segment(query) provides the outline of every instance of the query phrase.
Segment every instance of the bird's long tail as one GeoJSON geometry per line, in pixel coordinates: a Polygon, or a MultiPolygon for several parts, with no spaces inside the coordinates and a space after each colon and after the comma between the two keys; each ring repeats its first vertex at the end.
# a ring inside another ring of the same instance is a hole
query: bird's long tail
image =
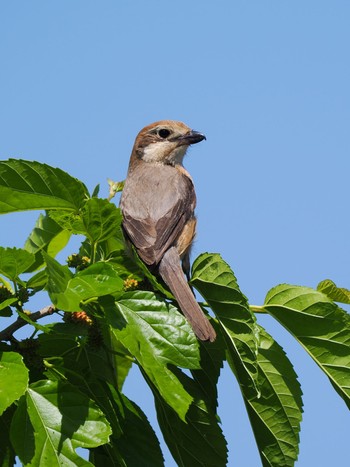
{"type": "Polygon", "coordinates": [[[176,248],[172,246],[164,255],[159,266],[159,273],[165,282],[167,284],[196,335],[200,340],[213,342],[216,338],[216,334],[214,329],[198,304],[186,280],[181,267],[180,258],[176,248]]]}

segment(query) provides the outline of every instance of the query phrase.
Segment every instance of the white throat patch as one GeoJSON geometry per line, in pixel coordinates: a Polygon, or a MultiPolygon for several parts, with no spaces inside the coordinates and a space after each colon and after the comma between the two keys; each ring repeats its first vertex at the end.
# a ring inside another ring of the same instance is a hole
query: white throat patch
{"type": "Polygon", "coordinates": [[[167,141],[161,142],[152,143],[143,149],[143,155],[142,159],[147,162],[159,162],[163,161],[174,165],[178,164],[182,164],[187,148],[187,146],[183,146],[175,147],[172,150],[173,143],[167,141]]]}

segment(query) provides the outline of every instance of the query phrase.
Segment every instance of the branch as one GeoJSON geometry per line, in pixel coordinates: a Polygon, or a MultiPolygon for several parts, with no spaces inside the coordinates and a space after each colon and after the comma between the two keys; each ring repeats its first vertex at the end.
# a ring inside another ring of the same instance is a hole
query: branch
{"type": "MultiPolygon", "coordinates": [[[[12,338],[14,333],[28,323],[27,321],[20,317],[18,317],[17,320],[2,331],[0,331],[0,341],[10,341],[12,338]]],[[[52,314],[57,310],[53,305],[49,305],[34,313],[27,316],[31,321],[35,322],[44,317],[52,314]]]]}

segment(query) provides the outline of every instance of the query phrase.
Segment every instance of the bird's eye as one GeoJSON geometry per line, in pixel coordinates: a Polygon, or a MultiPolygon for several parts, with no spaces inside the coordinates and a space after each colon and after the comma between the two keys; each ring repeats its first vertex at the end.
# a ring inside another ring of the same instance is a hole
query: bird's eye
{"type": "Polygon", "coordinates": [[[168,137],[170,135],[170,131],[168,129],[164,129],[164,128],[158,131],[159,136],[164,139],[168,137]]]}

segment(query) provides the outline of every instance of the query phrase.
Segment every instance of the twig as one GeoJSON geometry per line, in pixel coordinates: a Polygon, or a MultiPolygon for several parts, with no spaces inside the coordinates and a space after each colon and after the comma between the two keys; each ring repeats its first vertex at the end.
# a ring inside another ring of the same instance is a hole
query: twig
{"type": "MultiPolygon", "coordinates": [[[[10,325],[2,331],[0,331],[0,341],[10,341],[12,338],[14,333],[28,323],[27,321],[20,317],[18,317],[17,320],[10,325]]],[[[35,322],[44,317],[52,314],[57,310],[53,305],[49,305],[34,313],[27,316],[31,321],[35,322]]]]}

